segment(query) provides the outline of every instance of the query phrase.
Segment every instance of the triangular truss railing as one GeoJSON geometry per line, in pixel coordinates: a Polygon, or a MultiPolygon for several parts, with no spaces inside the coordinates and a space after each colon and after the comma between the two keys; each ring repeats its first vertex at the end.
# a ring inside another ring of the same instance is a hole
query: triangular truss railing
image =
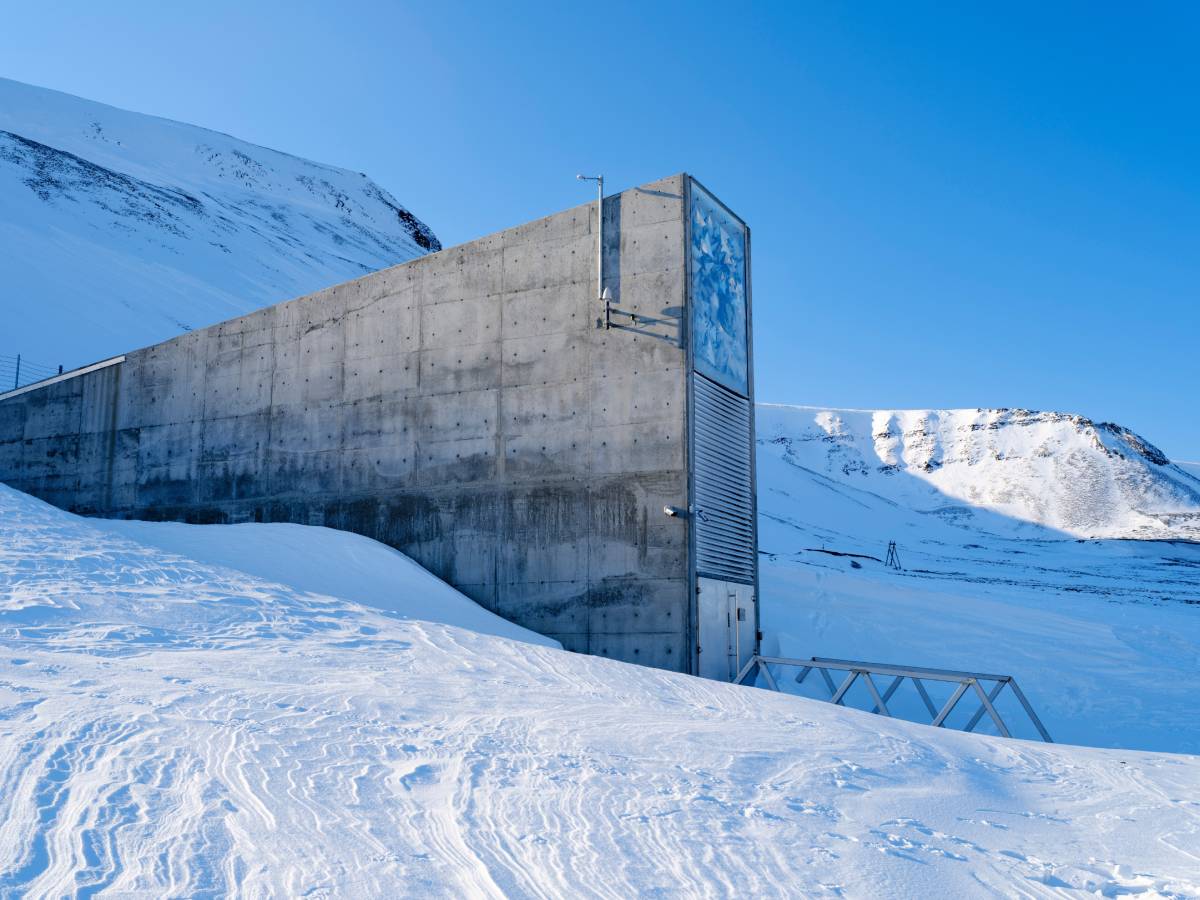
{"type": "Polygon", "coordinates": [[[776,691],[781,690],[769,666],[800,669],[794,680],[800,685],[814,672],[819,673],[830,694],[830,702],[843,706],[848,691],[860,680],[866,685],[874,706],[871,712],[891,717],[887,704],[906,678],[911,680],[931,718],[930,725],[944,728],[948,718],[969,691],[973,691],[982,704],[963,728],[971,732],[985,715],[990,717],[1000,735],[1011,738],[1010,731],[994,705],[1006,686],[1011,690],[1043,740],[1053,742],[1049,734],[1015,680],[1012,676],[938,669],[901,666],[816,657],[804,659],[756,656],[749,660],[735,679],[736,684],[745,684],[754,671],[760,672],[767,687],[776,691]],[[939,709],[934,703],[922,681],[957,683],[951,696],[939,709]],[[893,679],[881,693],[872,675],[893,679]],[[840,685],[836,685],[830,672],[845,672],[840,685]],[[985,690],[984,684],[991,684],[990,690],[985,690]]]}

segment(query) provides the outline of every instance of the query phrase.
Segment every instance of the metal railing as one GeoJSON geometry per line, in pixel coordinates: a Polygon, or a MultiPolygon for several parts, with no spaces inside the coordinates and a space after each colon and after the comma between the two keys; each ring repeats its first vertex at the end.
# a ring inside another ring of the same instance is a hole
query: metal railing
{"type": "Polygon", "coordinates": [[[814,671],[820,674],[830,694],[830,702],[844,706],[849,690],[860,680],[866,685],[873,707],[869,712],[892,717],[887,705],[906,678],[912,682],[935,727],[945,727],[949,717],[969,691],[973,691],[981,705],[964,727],[970,733],[987,714],[1002,737],[1012,737],[995,704],[1005,687],[1009,688],[1044,742],[1054,742],[1013,676],[872,663],[816,657],[805,659],[755,656],[749,660],[735,678],[735,684],[744,684],[755,669],[761,674],[768,688],[781,691],[770,666],[799,668],[795,683],[802,684],[814,671]],[[924,680],[957,684],[950,698],[938,709],[930,696],[924,680]],[[872,675],[893,679],[881,693],[872,675]],[[835,686],[831,671],[847,673],[840,684],[835,686]],[[990,690],[985,691],[983,684],[991,684],[990,690]]]}
{"type": "Polygon", "coordinates": [[[19,354],[14,357],[6,356],[0,356],[0,391],[14,390],[23,386],[41,381],[62,373],[63,366],[48,366],[31,361],[19,354]]]}

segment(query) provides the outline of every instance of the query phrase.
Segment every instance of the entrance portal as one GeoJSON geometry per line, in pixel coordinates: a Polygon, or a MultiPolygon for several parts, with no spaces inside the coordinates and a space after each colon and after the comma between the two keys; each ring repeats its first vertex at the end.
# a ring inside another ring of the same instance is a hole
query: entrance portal
{"type": "Polygon", "coordinates": [[[701,676],[730,682],[755,653],[756,603],[755,591],[752,585],[700,577],[697,581],[699,659],[698,672],[701,676]]]}

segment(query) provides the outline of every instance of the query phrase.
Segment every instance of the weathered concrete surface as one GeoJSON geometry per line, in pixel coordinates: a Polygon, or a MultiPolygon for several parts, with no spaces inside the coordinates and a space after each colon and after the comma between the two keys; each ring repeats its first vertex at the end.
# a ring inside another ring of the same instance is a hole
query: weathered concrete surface
{"type": "Polygon", "coordinates": [[[664,516],[663,505],[688,506],[684,176],[676,176],[606,199],[605,279],[620,309],[640,314],[636,326],[599,329],[595,279],[595,204],[586,205],[129,354],[123,363],[0,400],[0,479],[67,509],[95,515],[202,522],[287,521],[330,526],[369,535],[408,554],[491,610],[559,640],[568,648],[686,672],[694,666],[687,519],[664,516]]]}

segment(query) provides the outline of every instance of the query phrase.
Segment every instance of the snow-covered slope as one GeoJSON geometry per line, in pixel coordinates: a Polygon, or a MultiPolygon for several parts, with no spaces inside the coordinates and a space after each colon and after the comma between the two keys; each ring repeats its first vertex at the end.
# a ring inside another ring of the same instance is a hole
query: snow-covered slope
{"type": "MultiPolygon", "coordinates": [[[[1097,423],[1077,415],[1007,409],[871,411],[759,405],[758,437],[779,442],[781,451],[795,464],[918,510],[955,518],[970,517],[981,507],[1013,520],[1004,531],[1035,534],[1035,529],[1021,529],[1022,523],[1034,523],[1075,537],[1181,539],[1200,539],[1200,478],[1173,463],[1145,439],[1118,425],[1097,423]]],[[[990,518],[988,527],[1001,527],[997,517],[990,518]]]]}
{"type": "Polygon", "coordinates": [[[6,317],[0,355],[25,357],[41,364],[73,366],[154,342],[440,249],[434,233],[366,176],[291,156],[191,125],[118,109],[65,94],[0,78],[0,281],[4,283],[6,317]]]}
{"type": "Polygon", "coordinates": [[[302,590],[312,567],[289,573],[297,552],[345,561],[348,540],[325,529],[131,524],[82,520],[0,486],[0,892],[5,896],[373,897],[894,896],[912,897],[1118,895],[1195,896],[1200,890],[1200,758],[1041,745],[933,730],[792,697],[665,673],[486,634],[488,620],[474,620],[475,631],[397,617],[397,611],[446,609],[447,589],[353,540],[367,568],[398,572],[389,612],[302,590]],[[282,537],[289,546],[275,563],[253,559],[282,537]],[[228,566],[256,565],[271,581],[228,566]]]}
{"type": "MultiPolygon", "coordinates": [[[[1095,745],[1200,752],[1200,543],[1184,539],[1195,535],[1197,507],[1190,499],[1195,482],[1179,468],[1155,459],[1143,440],[1071,416],[1003,412],[889,413],[760,406],[758,410],[758,470],[764,631],[770,648],[792,656],[822,656],[1015,674],[1057,740],[1095,745]],[[1159,540],[1076,539],[1070,533],[1163,537],[1159,540]],[[884,566],[889,541],[897,541],[903,572],[884,566]]],[[[894,706],[915,718],[923,714],[915,693],[894,706]]],[[[1023,723],[1019,709],[1010,707],[1010,722],[1023,723]]]]}

